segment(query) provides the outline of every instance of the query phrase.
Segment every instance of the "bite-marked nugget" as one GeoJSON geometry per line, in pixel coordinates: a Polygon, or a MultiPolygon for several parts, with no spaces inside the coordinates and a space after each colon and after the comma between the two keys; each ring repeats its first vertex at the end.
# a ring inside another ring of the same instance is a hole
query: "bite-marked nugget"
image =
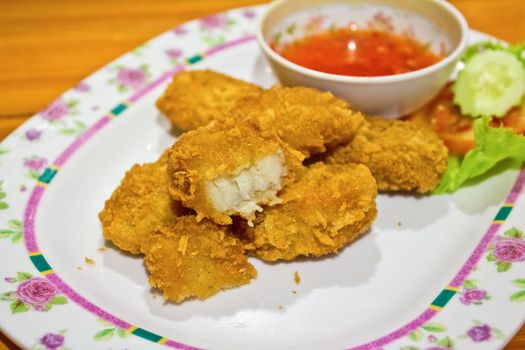
{"type": "Polygon", "coordinates": [[[255,96],[249,96],[239,100],[228,116],[237,119],[248,118],[257,124],[261,129],[270,130],[276,133],[279,137],[293,148],[303,153],[306,157],[324,152],[329,148],[349,142],[364,122],[364,117],[358,112],[354,112],[344,100],[337,98],[329,92],[323,92],[309,87],[283,87],[275,86],[255,96]]]}
{"type": "Polygon", "coordinates": [[[376,179],[379,191],[414,191],[425,193],[433,189],[438,185],[447,165],[448,150],[436,134],[428,128],[422,127],[412,122],[379,118],[368,118],[366,123],[357,133],[349,144],[335,149],[331,155],[327,158],[326,162],[339,164],[358,163],[368,166],[376,179]]]}
{"type": "Polygon", "coordinates": [[[118,187],[106,202],[104,208],[99,214],[105,239],[112,241],[119,248],[134,254],[139,254],[141,245],[157,227],[172,221],[182,212],[181,205],[172,200],[168,192],[167,169],[168,152],[165,152],[157,162],[140,165],[135,165],[128,171],[118,187]]]}
{"type": "Polygon", "coordinates": [[[164,297],[169,300],[179,303],[185,299],[195,297],[202,300],[214,295],[222,289],[233,288],[249,283],[257,274],[256,269],[247,261],[241,241],[229,233],[227,226],[219,226],[207,220],[196,222],[195,218],[191,216],[180,217],[174,225],[165,226],[153,233],[143,245],[142,250],[145,255],[145,265],[150,274],[149,281],[151,285],[162,290],[164,297]]]}
{"type": "Polygon", "coordinates": [[[196,71],[187,71],[176,74],[164,93],[157,102],[157,106],[170,120],[177,128],[183,131],[195,129],[208,124],[213,120],[215,120],[217,115],[225,115],[230,111],[237,100],[244,97],[258,94],[262,89],[256,85],[252,84],[215,72],[207,70],[196,71]]]}
{"type": "Polygon", "coordinates": [[[377,214],[375,199],[377,194],[376,183],[368,168],[362,165],[329,165],[317,163],[305,169],[301,178],[286,188],[282,195],[283,204],[266,209],[263,214],[259,215],[254,229],[247,228],[245,249],[250,253],[266,261],[292,260],[300,256],[317,257],[336,252],[357,238],[369,229],[377,214]]]}
{"type": "Polygon", "coordinates": [[[275,135],[260,129],[250,121],[227,120],[223,122],[215,122],[204,127],[183,134],[171,148],[168,162],[169,190],[173,198],[181,201],[183,205],[196,211],[198,221],[206,217],[219,224],[227,225],[232,223],[231,215],[239,215],[248,220],[255,218],[255,211],[262,211],[261,205],[273,205],[281,202],[277,195],[285,183],[292,181],[296,169],[300,168],[303,157],[300,153],[292,149],[275,135]]]}

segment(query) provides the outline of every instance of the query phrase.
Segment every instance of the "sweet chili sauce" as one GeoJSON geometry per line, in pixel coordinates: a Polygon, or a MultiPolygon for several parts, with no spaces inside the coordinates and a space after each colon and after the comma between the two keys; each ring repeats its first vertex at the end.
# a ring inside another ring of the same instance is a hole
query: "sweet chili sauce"
{"type": "Polygon", "coordinates": [[[424,68],[439,61],[443,58],[422,44],[408,37],[370,30],[361,30],[339,29],[324,33],[312,35],[286,45],[283,49],[276,51],[283,57],[297,64],[317,71],[341,75],[354,76],[382,76],[406,73],[424,68]]]}

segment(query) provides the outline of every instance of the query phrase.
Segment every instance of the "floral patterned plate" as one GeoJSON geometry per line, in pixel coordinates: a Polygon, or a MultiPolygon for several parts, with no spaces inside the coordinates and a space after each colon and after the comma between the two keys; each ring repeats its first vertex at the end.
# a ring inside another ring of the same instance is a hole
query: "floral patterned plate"
{"type": "MultiPolygon", "coordinates": [[[[167,122],[153,105],[174,73],[187,69],[211,68],[269,87],[274,81],[254,39],[255,20],[265,7],[240,9],[194,21],[161,35],[105,67],[71,89],[9,136],[0,146],[0,329],[25,349],[194,349],[198,348],[215,349],[493,349],[500,348],[519,328],[525,316],[525,226],[524,171],[516,169],[494,172],[492,177],[447,196],[418,197],[395,195],[378,196],[379,216],[370,233],[334,257],[269,265],[253,259],[260,276],[250,285],[222,292],[206,301],[189,301],[179,305],[165,303],[149,286],[142,260],[122,253],[103,242],[97,214],[127,169],[134,163],[154,160],[174,141],[167,122]],[[298,272],[300,284],[293,278],[298,272]]],[[[472,32],[473,40],[487,39],[484,35],[472,32]]]]}

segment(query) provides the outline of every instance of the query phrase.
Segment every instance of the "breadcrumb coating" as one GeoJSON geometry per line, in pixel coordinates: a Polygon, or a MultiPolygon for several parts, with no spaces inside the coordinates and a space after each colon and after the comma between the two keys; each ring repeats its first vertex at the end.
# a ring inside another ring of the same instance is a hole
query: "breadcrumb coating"
{"type": "Polygon", "coordinates": [[[262,129],[274,132],[293,148],[303,153],[306,157],[324,152],[328,148],[349,142],[364,121],[361,113],[353,111],[344,100],[336,98],[333,94],[306,87],[283,87],[275,86],[268,90],[263,90],[256,85],[237,80],[219,73],[208,70],[204,71],[190,71],[177,74],[157,103],[158,108],[169,118],[175,127],[183,131],[192,130],[208,124],[212,121],[230,119],[242,120],[248,118],[252,120],[262,129]]]}
{"type": "Polygon", "coordinates": [[[118,187],[106,202],[104,208],[99,214],[99,218],[102,224],[103,235],[105,239],[112,241],[117,247],[133,254],[140,254],[140,248],[144,240],[147,240],[151,233],[158,227],[173,221],[184,211],[180,204],[172,200],[168,192],[167,169],[168,152],[165,152],[157,162],[140,165],[134,165],[126,174],[118,187]]]}
{"type": "Polygon", "coordinates": [[[269,156],[278,155],[282,158],[282,163],[285,168],[284,177],[279,185],[283,186],[294,180],[296,169],[301,167],[303,158],[302,154],[294,150],[272,133],[264,131],[249,121],[226,120],[221,122],[215,122],[204,127],[183,134],[170,150],[168,165],[169,189],[171,196],[176,200],[180,200],[184,206],[195,210],[197,214],[197,220],[207,218],[219,224],[225,225],[232,224],[231,216],[242,213],[231,211],[219,211],[214,205],[208,186],[218,179],[239,174],[243,170],[255,166],[257,162],[269,156]]]}
{"type": "Polygon", "coordinates": [[[368,231],[377,214],[375,199],[377,194],[376,182],[366,166],[353,164],[343,165],[327,165],[320,162],[304,169],[302,177],[296,182],[288,186],[282,194],[283,204],[266,209],[258,218],[254,229],[247,228],[245,248],[248,252],[266,261],[292,260],[300,256],[317,257],[336,252],[368,231]]]}
{"type": "Polygon", "coordinates": [[[279,137],[293,148],[303,153],[306,157],[325,152],[327,148],[347,143],[351,140],[357,131],[364,123],[364,118],[361,113],[353,111],[345,101],[336,97],[329,92],[323,92],[309,87],[282,87],[276,86],[255,96],[250,96],[239,100],[232,111],[228,116],[237,119],[248,118],[257,124],[261,129],[274,131],[279,137]]]}
{"type": "Polygon", "coordinates": [[[176,74],[164,93],[157,101],[157,106],[162,113],[168,117],[175,127],[182,131],[191,130],[204,126],[215,120],[217,115],[226,115],[230,111],[237,100],[241,98],[258,94],[262,89],[256,85],[252,84],[215,72],[208,70],[197,71],[187,71],[176,74]]]}
{"type": "Polygon", "coordinates": [[[174,225],[165,226],[154,232],[142,246],[142,250],[145,255],[145,264],[149,274],[149,281],[152,286],[161,289],[165,299],[179,303],[186,299],[195,297],[202,300],[214,295],[223,289],[234,288],[248,283],[257,276],[257,271],[248,261],[244,253],[243,245],[239,239],[230,234],[227,226],[219,226],[207,220],[197,222],[193,216],[186,216],[178,219],[174,225]]]}
{"type": "Polygon", "coordinates": [[[335,149],[326,159],[327,163],[336,164],[359,163],[369,167],[377,182],[378,190],[383,191],[416,191],[420,193],[425,193],[431,191],[438,185],[447,166],[448,151],[440,138],[431,130],[408,121],[390,120],[375,117],[367,119],[367,123],[361,128],[351,142],[344,146],[335,149]]]}

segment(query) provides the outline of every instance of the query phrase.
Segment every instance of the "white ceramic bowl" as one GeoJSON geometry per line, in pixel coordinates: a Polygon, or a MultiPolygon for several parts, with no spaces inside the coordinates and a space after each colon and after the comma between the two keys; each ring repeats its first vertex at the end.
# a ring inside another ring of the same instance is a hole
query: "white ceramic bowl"
{"type": "Polygon", "coordinates": [[[444,0],[279,0],[272,3],[260,22],[257,34],[259,43],[281,84],[285,86],[310,86],[322,90],[327,90],[345,99],[356,109],[371,115],[381,115],[387,117],[397,117],[412,112],[432,99],[445,84],[450,77],[461,54],[468,42],[468,24],[459,11],[444,0]],[[429,45],[431,49],[446,57],[437,63],[423,69],[403,74],[373,77],[359,77],[331,74],[317,71],[300,66],[284,58],[272,49],[270,45],[280,46],[308,35],[326,31],[333,28],[370,29],[412,37],[418,41],[429,45]]]}

